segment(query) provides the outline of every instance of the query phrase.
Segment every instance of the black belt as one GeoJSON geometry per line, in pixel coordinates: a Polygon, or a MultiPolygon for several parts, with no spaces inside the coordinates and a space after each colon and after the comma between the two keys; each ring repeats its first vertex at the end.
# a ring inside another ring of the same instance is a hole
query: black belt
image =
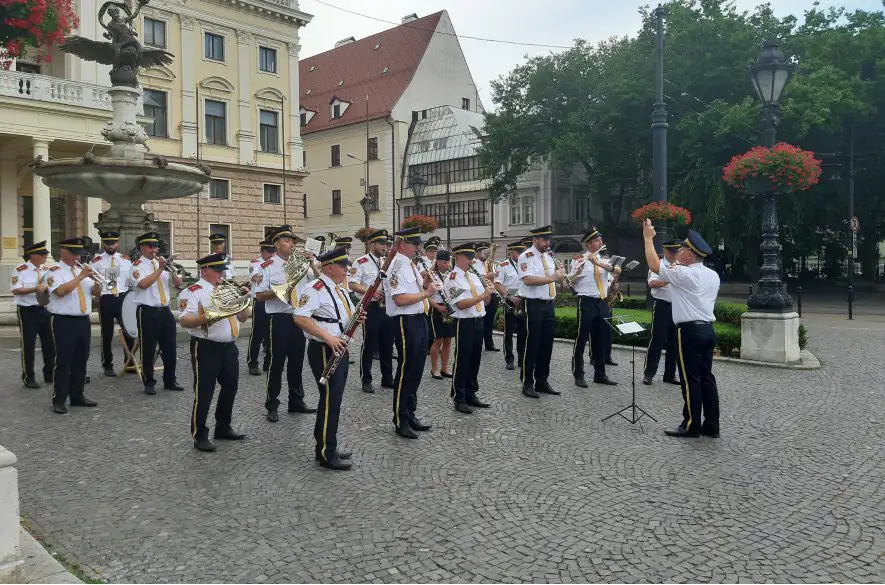
{"type": "Polygon", "coordinates": [[[677,327],[682,326],[703,326],[712,325],[712,321],[702,321],[688,321],[677,323],[677,327]]]}
{"type": "Polygon", "coordinates": [[[153,310],[157,311],[165,309],[169,310],[169,307],[164,305],[165,306],[155,306],[145,305],[141,304],[143,305],[137,305],[137,307],[140,307],[144,309],[153,310]]]}
{"type": "Polygon", "coordinates": [[[195,336],[191,336],[198,342],[202,342],[211,344],[216,345],[225,346],[230,345],[235,343],[235,341],[223,342],[208,339],[195,336]]]}
{"type": "Polygon", "coordinates": [[[484,317],[464,318],[456,318],[459,321],[470,321],[474,320],[479,321],[483,321],[484,317]]]}
{"type": "Polygon", "coordinates": [[[337,319],[317,316],[312,314],[311,318],[317,321],[324,323],[335,324],[339,324],[339,321],[337,319]]]}
{"type": "Polygon", "coordinates": [[[90,315],[69,315],[61,314],[49,313],[54,317],[60,317],[68,319],[88,319],[90,315]]]}
{"type": "Polygon", "coordinates": [[[42,310],[46,310],[46,307],[39,305],[30,305],[26,306],[22,305],[15,305],[19,308],[23,310],[33,310],[31,309],[38,310],[36,309],[42,310]]]}
{"type": "Polygon", "coordinates": [[[543,299],[528,298],[524,299],[527,301],[531,301],[533,302],[546,304],[553,303],[553,299],[543,299]]]}

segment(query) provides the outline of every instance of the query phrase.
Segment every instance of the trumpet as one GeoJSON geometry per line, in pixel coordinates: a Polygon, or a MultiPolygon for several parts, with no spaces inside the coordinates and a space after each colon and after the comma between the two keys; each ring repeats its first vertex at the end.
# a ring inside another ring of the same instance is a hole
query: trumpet
{"type": "MultiPolygon", "coordinates": [[[[89,267],[92,273],[89,277],[99,284],[103,287],[109,287],[108,281],[101,274],[89,267]]],[[[79,261],[74,263],[74,266],[78,268],[82,271],[84,267],[79,261]]]]}
{"type": "MultiPolygon", "coordinates": [[[[173,254],[166,257],[166,262],[165,269],[175,276],[186,277],[190,277],[190,273],[182,266],[174,261],[175,255],[173,254]]],[[[155,256],[151,261],[154,271],[159,266],[159,262],[155,256]]]]}
{"type": "MultiPolygon", "coordinates": [[[[580,256],[583,261],[574,274],[570,276],[567,273],[564,280],[569,287],[574,288],[574,283],[582,274],[587,262],[591,261],[591,256],[597,256],[608,246],[604,245],[594,253],[587,251],[580,256]]],[[[557,268],[562,268],[562,263],[554,259],[554,263],[557,264],[557,268]]]]}

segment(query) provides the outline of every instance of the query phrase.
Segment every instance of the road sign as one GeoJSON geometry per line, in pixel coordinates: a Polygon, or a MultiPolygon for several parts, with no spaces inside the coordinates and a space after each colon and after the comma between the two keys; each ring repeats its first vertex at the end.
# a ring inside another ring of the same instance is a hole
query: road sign
{"type": "Polygon", "coordinates": [[[859,221],[857,217],[856,216],[851,218],[850,222],[851,230],[856,234],[859,230],[859,221]]]}

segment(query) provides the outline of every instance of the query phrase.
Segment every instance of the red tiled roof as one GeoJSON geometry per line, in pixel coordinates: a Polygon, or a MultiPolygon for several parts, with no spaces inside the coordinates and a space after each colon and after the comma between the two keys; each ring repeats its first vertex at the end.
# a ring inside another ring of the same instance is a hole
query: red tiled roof
{"type": "Polygon", "coordinates": [[[317,113],[306,126],[302,126],[301,133],[307,134],[366,120],[366,96],[369,96],[368,113],[370,120],[387,116],[411,81],[439,22],[442,11],[300,61],[300,106],[317,113]],[[334,97],[351,104],[339,119],[331,119],[330,103],[334,97]]]}

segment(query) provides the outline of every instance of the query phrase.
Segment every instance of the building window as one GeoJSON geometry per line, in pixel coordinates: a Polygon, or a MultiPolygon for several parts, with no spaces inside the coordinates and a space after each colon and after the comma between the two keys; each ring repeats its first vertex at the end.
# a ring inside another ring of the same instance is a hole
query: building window
{"type": "Polygon", "coordinates": [[[167,95],[165,92],[153,90],[145,88],[143,94],[144,115],[153,119],[152,123],[146,127],[146,131],[149,136],[165,138],[168,137],[167,112],[167,95]]]}
{"type": "Polygon", "coordinates": [[[340,145],[331,145],[331,166],[340,166],[340,145]]]}
{"type": "Polygon", "coordinates": [[[265,110],[260,110],[260,147],[263,152],[274,153],[279,153],[278,122],[278,116],[277,112],[265,110]]]}
{"type": "Polygon", "coordinates": [[[230,193],[230,184],[228,180],[222,179],[210,179],[208,188],[209,192],[209,199],[228,200],[230,193]]]}
{"type": "Polygon", "coordinates": [[[340,104],[335,104],[334,106],[333,104],[332,117],[333,119],[337,119],[341,117],[341,108],[340,104]]]}
{"type": "Polygon", "coordinates": [[[145,44],[155,47],[164,48],[166,47],[166,40],[165,29],[166,23],[163,21],[150,18],[144,18],[144,31],[143,36],[145,44]]]}
{"type": "Polygon", "coordinates": [[[510,207],[510,225],[519,225],[534,224],[535,195],[524,195],[511,198],[509,203],[510,207]]]}
{"type": "Polygon", "coordinates": [[[204,55],[206,59],[218,61],[224,61],[224,36],[207,32],[205,34],[205,51],[204,55]]]}
{"type": "Polygon", "coordinates": [[[307,125],[307,114],[303,111],[300,115],[300,124],[303,126],[307,125]]]}
{"type": "Polygon", "coordinates": [[[367,148],[367,156],[368,160],[378,160],[378,137],[373,137],[368,139],[367,148]]]}
{"type": "Polygon", "coordinates": [[[277,73],[277,53],[276,49],[259,46],[259,70],[270,73],[277,73]]]}
{"type": "Polygon", "coordinates": [[[225,252],[229,255],[231,254],[231,250],[230,227],[228,224],[209,224],[209,234],[219,233],[224,235],[226,241],[225,252]]]}
{"type": "Polygon", "coordinates": [[[264,198],[264,203],[269,204],[281,204],[282,199],[281,196],[281,185],[273,184],[264,184],[263,188],[264,198]]]}
{"type": "Polygon", "coordinates": [[[367,193],[370,203],[369,211],[380,211],[379,200],[379,185],[370,185],[368,189],[367,193]]]}
{"type": "MultiPolygon", "coordinates": [[[[421,214],[430,216],[436,219],[440,228],[449,227],[449,219],[451,219],[451,227],[485,226],[489,224],[488,199],[475,199],[462,201],[450,202],[449,213],[446,212],[446,203],[425,204],[421,206],[421,214]]],[[[404,206],[404,218],[414,214],[415,210],[414,205],[404,206]]]]}
{"type": "Polygon", "coordinates": [[[305,218],[309,217],[308,216],[307,195],[308,194],[304,193],[302,194],[303,216],[305,218]]]}
{"type": "Polygon", "coordinates": [[[16,71],[19,72],[29,74],[41,74],[41,66],[34,64],[16,61],[16,71]]]}
{"type": "Polygon", "coordinates": [[[341,190],[332,190],[332,215],[342,215],[341,197],[341,190]]]}
{"type": "Polygon", "coordinates": [[[462,98],[462,109],[466,110],[470,110],[470,99],[466,98],[462,98]]]}
{"type": "Polygon", "coordinates": [[[307,165],[307,155],[306,150],[302,150],[302,168],[306,169],[307,165]]]}
{"type": "Polygon", "coordinates": [[[227,145],[226,126],[226,103],[207,99],[205,103],[206,141],[209,144],[227,145]]]}
{"type": "Polygon", "coordinates": [[[477,157],[464,158],[417,165],[412,165],[409,170],[410,175],[415,174],[421,175],[427,182],[428,186],[481,180],[483,176],[477,157]]]}

